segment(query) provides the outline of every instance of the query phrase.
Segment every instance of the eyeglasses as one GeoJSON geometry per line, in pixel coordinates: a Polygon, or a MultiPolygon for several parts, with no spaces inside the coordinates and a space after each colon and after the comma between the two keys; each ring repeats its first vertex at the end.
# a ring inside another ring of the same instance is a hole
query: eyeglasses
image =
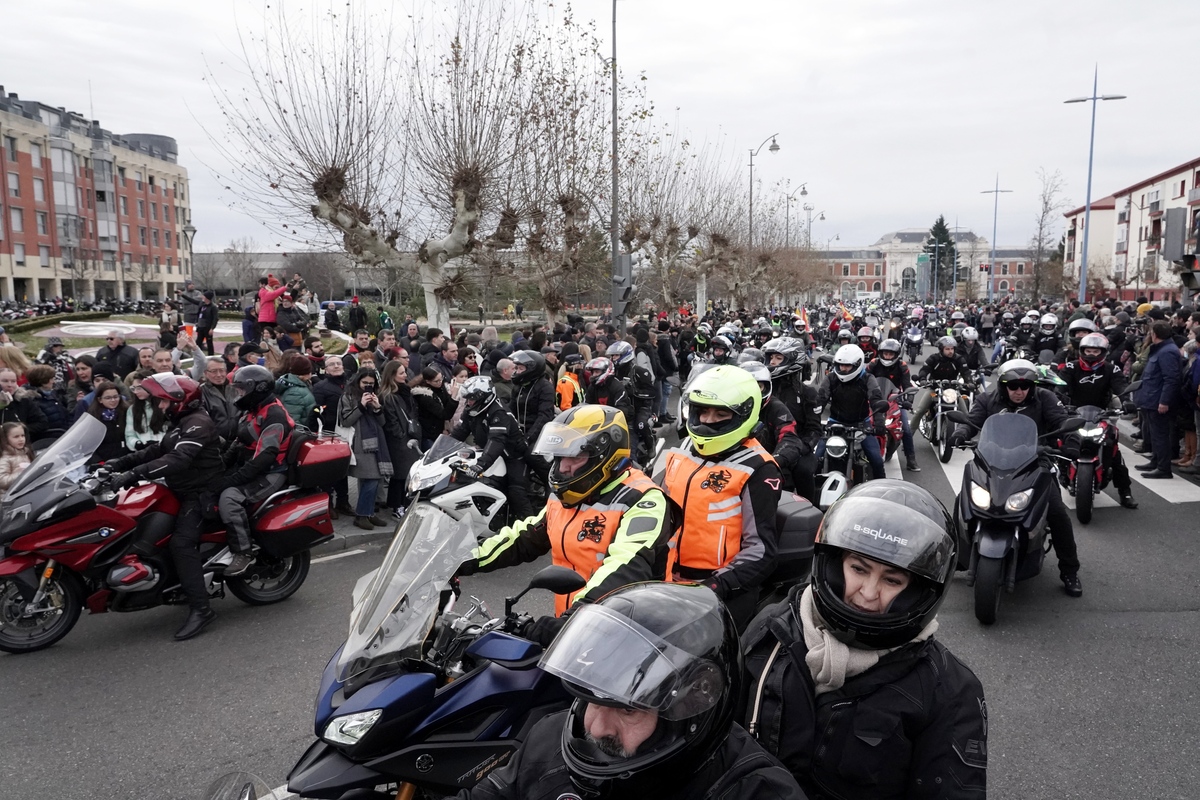
{"type": "Polygon", "coordinates": [[[1017,391],[1029,391],[1034,387],[1034,383],[1031,381],[1013,381],[1005,383],[1006,389],[1017,391]]]}
{"type": "Polygon", "coordinates": [[[111,394],[103,396],[101,399],[102,402],[115,401],[120,401],[120,394],[111,394]]]}
{"type": "Polygon", "coordinates": [[[106,340],[109,341],[115,341],[116,339],[116,337],[108,336],[110,337],[106,337],[106,340]]]}

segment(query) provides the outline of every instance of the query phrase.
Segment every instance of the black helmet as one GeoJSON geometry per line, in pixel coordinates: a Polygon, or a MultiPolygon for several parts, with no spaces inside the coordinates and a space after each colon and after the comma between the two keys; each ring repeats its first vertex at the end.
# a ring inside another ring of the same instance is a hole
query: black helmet
{"type": "Polygon", "coordinates": [[[529,384],[545,375],[545,357],[540,353],[529,350],[522,350],[514,353],[511,358],[517,368],[514,372],[511,381],[516,385],[529,384]]]}
{"type": "Polygon", "coordinates": [[[470,378],[463,384],[460,395],[464,403],[464,410],[467,415],[473,418],[482,413],[497,400],[497,396],[490,377],[482,376],[475,376],[470,378]]]}
{"type": "Polygon", "coordinates": [[[683,776],[695,772],[725,740],[731,728],[736,704],[742,693],[742,660],[736,627],[727,609],[707,587],[689,584],[643,583],[620,588],[596,603],[579,606],[539,662],[542,669],[561,678],[567,690],[576,696],[563,725],[562,754],[573,783],[584,797],[647,797],[669,794],[683,776]],[[657,728],[648,742],[633,755],[613,754],[587,737],[585,713],[589,705],[658,712],[657,728]]]}
{"type": "Polygon", "coordinates": [[[739,366],[746,363],[755,362],[765,364],[765,356],[764,351],[754,347],[746,347],[737,355],[736,362],[739,366]]]}
{"type": "Polygon", "coordinates": [[[235,405],[240,409],[246,411],[252,411],[257,409],[274,394],[275,378],[267,368],[257,365],[247,365],[237,369],[234,374],[232,384],[236,396],[235,405]]]}
{"type": "Polygon", "coordinates": [[[755,332],[755,338],[760,346],[771,340],[775,335],[775,330],[768,325],[764,325],[757,328],[755,332]]]}
{"type": "Polygon", "coordinates": [[[954,523],[948,512],[929,491],[905,481],[886,479],[861,484],[832,505],[821,522],[815,542],[812,582],[814,606],[832,634],[845,644],[866,649],[894,648],[912,640],[937,615],[955,568],[957,548],[954,523]],[[911,577],[908,585],[881,614],[863,611],[845,600],[844,558],[847,553],[854,553],[880,563],[907,571],[911,577]]]}

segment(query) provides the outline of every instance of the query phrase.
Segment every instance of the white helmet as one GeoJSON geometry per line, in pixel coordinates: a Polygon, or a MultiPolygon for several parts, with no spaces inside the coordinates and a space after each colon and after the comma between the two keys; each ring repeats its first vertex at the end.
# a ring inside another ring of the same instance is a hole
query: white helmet
{"type": "Polygon", "coordinates": [[[978,331],[972,327],[966,327],[961,334],[964,341],[977,341],[979,337],[978,331]]]}
{"type": "Polygon", "coordinates": [[[1044,332],[1053,332],[1057,330],[1059,320],[1056,315],[1048,313],[1041,317],[1040,322],[1040,326],[1044,332]]]}
{"type": "Polygon", "coordinates": [[[840,381],[849,382],[858,378],[864,370],[864,351],[856,344],[847,344],[839,347],[834,356],[833,363],[833,372],[840,381]],[[842,367],[849,367],[845,372],[842,367]]]}

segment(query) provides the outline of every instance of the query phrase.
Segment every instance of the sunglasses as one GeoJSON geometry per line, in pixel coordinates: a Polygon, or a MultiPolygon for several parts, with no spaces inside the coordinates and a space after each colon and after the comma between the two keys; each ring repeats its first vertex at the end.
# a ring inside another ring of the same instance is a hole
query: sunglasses
{"type": "Polygon", "coordinates": [[[1030,381],[1017,381],[1015,382],[1009,382],[1005,385],[1009,390],[1024,391],[1029,391],[1034,387],[1034,383],[1030,381]]]}

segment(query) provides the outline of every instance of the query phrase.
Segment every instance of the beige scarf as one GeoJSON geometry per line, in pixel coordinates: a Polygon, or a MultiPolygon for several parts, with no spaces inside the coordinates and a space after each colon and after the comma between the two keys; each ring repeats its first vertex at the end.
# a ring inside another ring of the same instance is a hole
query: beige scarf
{"type": "MultiPolygon", "coordinates": [[[[841,688],[848,678],[864,673],[871,668],[886,654],[898,648],[870,650],[851,647],[837,639],[829,631],[825,622],[816,611],[813,600],[813,589],[811,585],[805,589],[800,601],[800,615],[805,643],[808,649],[805,660],[814,680],[817,695],[841,688]]],[[[924,641],[934,634],[938,627],[938,622],[935,616],[912,641],[924,641]]]]}

